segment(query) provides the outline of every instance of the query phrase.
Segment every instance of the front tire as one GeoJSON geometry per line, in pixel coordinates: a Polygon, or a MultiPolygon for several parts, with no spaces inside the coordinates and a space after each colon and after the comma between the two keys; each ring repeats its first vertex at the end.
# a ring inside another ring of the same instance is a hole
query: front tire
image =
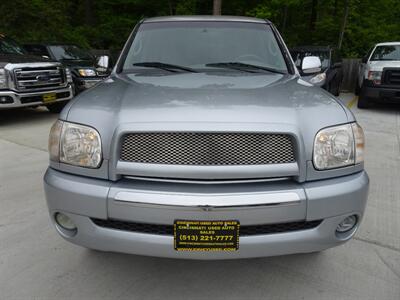
{"type": "Polygon", "coordinates": [[[359,95],[358,101],[357,103],[357,107],[360,109],[366,109],[370,107],[370,103],[369,102],[366,98],[366,97],[362,95],[362,91],[359,95]]]}
{"type": "Polygon", "coordinates": [[[335,86],[332,91],[332,94],[337,97],[340,95],[340,82],[337,82],[335,85],[335,86]]]}
{"type": "Polygon", "coordinates": [[[360,88],[358,82],[358,81],[357,79],[355,86],[355,95],[358,95],[356,96],[360,95],[360,88]]]}
{"type": "Polygon", "coordinates": [[[342,82],[343,81],[343,77],[341,73],[340,73],[337,75],[337,79],[335,91],[334,95],[338,97],[340,95],[342,82]]]}
{"type": "Polygon", "coordinates": [[[64,102],[60,102],[48,105],[46,108],[52,113],[60,113],[67,103],[66,101],[62,101],[64,102]]]}

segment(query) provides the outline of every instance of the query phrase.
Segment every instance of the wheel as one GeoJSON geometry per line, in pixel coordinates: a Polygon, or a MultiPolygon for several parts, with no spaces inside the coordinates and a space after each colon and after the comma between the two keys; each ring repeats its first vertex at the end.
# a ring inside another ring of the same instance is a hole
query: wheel
{"type": "Polygon", "coordinates": [[[358,82],[358,80],[356,80],[355,89],[355,95],[359,95],[360,93],[360,88],[358,82]]]}
{"type": "Polygon", "coordinates": [[[332,80],[327,87],[327,90],[333,95],[337,97],[338,95],[339,97],[339,84],[334,84],[336,83],[332,81],[334,80],[332,80]]]}
{"type": "Polygon", "coordinates": [[[60,113],[65,106],[67,102],[65,101],[61,102],[59,102],[57,103],[51,104],[45,107],[52,113],[60,113]]]}
{"type": "Polygon", "coordinates": [[[341,76],[339,76],[337,80],[333,94],[334,96],[338,97],[340,95],[340,91],[341,83],[342,83],[341,76]]]}

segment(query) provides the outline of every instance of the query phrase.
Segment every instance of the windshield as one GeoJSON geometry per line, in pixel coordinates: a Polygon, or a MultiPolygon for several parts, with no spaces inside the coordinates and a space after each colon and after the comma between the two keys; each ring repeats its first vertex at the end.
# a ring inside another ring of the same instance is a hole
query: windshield
{"type": "Polygon", "coordinates": [[[0,35],[0,54],[25,54],[25,52],[21,46],[18,43],[11,39],[0,35]]]}
{"type": "Polygon", "coordinates": [[[329,51],[320,51],[322,50],[316,51],[308,51],[304,50],[306,51],[291,51],[291,54],[296,66],[296,67],[301,68],[302,62],[305,56],[306,57],[311,56],[315,56],[319,57],[321,61],[321,65],[323,69],[328,68],[329,66],[330,59],[329,55],[329,51]]]}
{"type": "Polygon", "coordinates": [[[50,50],[56,59],[57,60],[93,60],[94,58],[89,52],[78,47],[74,45],[58,45],[54,46],[49,46],[50,50]]]}
{"type": "Polygon", "coordinates": [[[165,22],[145,23],[141,25],[130,48],[123,66],[124,71],[135,69],[134,65],[146,62],[156,62],[187,67],[194,69],[213,68],[210,64],[229,62],[236,62],[251,64],[285,72],[287,72],[286,64],[276,39],[269,25],[258,23],[232,22],[214,22],[210,21],[188,22],[178,21],[180,22],[165,22]]]}
{"type": "Polygon", "coordinates": [[[377,47],[372,55],[370,60],[373,61],[385,60],[386,61],[400,61],[400,45],[389,45],[385,46],[379,46],[377,47]]]}

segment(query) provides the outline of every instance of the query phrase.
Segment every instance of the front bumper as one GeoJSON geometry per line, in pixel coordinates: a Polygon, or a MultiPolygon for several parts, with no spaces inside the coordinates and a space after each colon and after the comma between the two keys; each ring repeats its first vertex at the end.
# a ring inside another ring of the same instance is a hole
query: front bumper
{"type": "Polygon", "coordinates": [[[91,179],[64,173],[49,168],[45,176],[45,191],[51,219],[62,237],[73,243],[98,250],[164,257],[191,259],[226,259],[258,257],[319,251],[344,243],[353,236],[359,224],[349,233],[339,236],[335,232],[337,225],[347,216],[356,214],[361,222],[366,203],[369,181],[367,174],[363,171],[353,175],[301,184],[289,182],[285,183],[248,183],[244,186],[226,190],[226,186],[185,186],[161,183],[138,182],[134,180],[127,182],[113,182],[105,180],[91,179]],[[235,252],[178,252],[174,250],[172,236],[125,231],[101,227],[94,224],[90,218],[107,219],[116,219],[137,222],[161,224],[172,224],[174,219],[203,220],[227,220],[238,219],[243,225],[280,223],[298,220],[324,220],[317,228],[280,233],[246,236],[240,237],[240,249],[235,252]],[[71,218],[78,227],[76,234],[71,235],[54,223],[55,212],[62,212],[71,218]],[[190,204],[197,199],[202,203],[213,201],[214,207],[208,211],[190,204]],[[239,199],[243,199],[243,206],[232,205],[239,199]],[[219,200],[223,202],[224,206],[218,207],[219,200]],[[280,199],[280,203],[274,202],[274,198],[280,199]],[[265,198],[265,206],[259,201],[265,198]],[[251,201],[259,205],[251,206],[251,201]]]}
{"type": "Polygon", "coordinates": [[[371,101],[371,102],[394,103],[400,103],[400,87],[377,86],[373,86],[370,84],[368,85],[364,85],[361,91],[361,92],[360,96],[367,100],[371,101]]]}
{"type": "Polygon", "coordinates": [[[73,95],[73,91],[71,85],[68,85],[67,87],[50,90],[43,91],[27,92],[21,93],[23,92],[17,92],[12,90],[8,90],[0,91],[0,97],[4,96],[11,100],[11,103],[0,103],[0,110],[5,109],[9,109],[14,108],[35,106],[42,105],[47,105],[42,101],[42,96],[46,94],[55,93],[58,98],[50,103],[66,101],[72,99],[73,95]]]}

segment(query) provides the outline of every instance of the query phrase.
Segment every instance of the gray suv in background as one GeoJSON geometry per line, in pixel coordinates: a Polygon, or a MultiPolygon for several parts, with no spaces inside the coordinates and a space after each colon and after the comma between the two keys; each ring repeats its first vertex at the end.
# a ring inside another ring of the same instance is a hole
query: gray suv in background
{"type": "MultiPolygon", "coordinates": [[[[45,191],[51,219],[58,233],[68,241],[88,248],[144,255],[191,259],[225,259],[255,257],[319,251],[342,244],[353,237],[361,222],[367,199],[369,180],[364,168],[364,136],[352,113],[329,93],[302,80],[280,35],[272,23],[260,19],[240,17],[193,17],[162,17],[143,20],[136,26],[128,40],[116,66],[109,78],[85,93],[78,96],[65,108],[51,130],[49,142],[50,164],[44,178],[45,191]]],[[[301,70],[317,74],[321,69],[320,59],[312,56],[303,58],[301,70]]]]}

